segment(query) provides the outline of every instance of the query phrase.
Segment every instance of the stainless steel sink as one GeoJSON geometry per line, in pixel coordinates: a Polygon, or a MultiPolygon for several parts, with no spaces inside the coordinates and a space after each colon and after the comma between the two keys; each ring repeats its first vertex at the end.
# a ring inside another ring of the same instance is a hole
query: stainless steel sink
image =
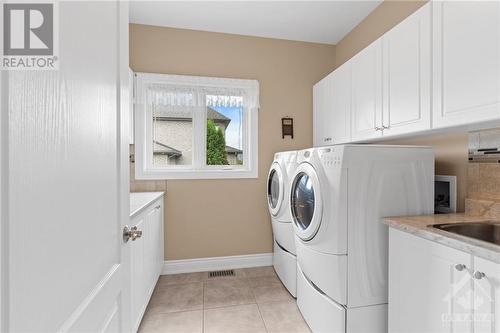
{"type": "Polygon", "coordinates": [[[475,239],[495,244],[500,246],[500,222],[489,221],[489,222],[460,223],[446,224],[438,224],[432,225],[433,228],[475,239]]]}

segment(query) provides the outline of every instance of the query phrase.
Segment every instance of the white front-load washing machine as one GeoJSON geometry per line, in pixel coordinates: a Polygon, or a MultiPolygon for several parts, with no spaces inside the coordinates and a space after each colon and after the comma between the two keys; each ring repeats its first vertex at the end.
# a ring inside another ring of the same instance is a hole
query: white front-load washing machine
{"type": "Polygon", "coordinates": [[[375,145],[340,145],[299,151],[297,158],[298,166],[292,178],[290,206],[296,237],[297,261],[297,304],[306,321],[314,333],[327,332],[387,332],[387,280],[388,230],[380,221],[387,216],[433,214],[434,170],[434,155],[431,147],[375,145]]]}
{"type": "Polygon", "coordinates": [[[289,151],[276,153],[268,175],[267,191],[268,197],[268,205],[271,216],[274,242],[273,263],[276,273],[284,285],[293,296],[296,297],[296,251],[294,235],[294,231],[290,214],[289,201],[291,177],[297,165],[297,151],[289,151]]]}

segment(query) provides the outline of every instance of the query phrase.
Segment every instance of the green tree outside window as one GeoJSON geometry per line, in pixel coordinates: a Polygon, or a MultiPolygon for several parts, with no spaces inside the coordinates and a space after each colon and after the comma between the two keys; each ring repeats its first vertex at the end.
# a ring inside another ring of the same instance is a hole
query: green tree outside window
{"type": "Polygon", "coordinates": [[[220,129],[216,127],[214,121],[211,119],[207,119],[207,145],[206,149],[207,165],[227,165],[229,164],[227,159],[226,146],[224,135],[220,129]]]}

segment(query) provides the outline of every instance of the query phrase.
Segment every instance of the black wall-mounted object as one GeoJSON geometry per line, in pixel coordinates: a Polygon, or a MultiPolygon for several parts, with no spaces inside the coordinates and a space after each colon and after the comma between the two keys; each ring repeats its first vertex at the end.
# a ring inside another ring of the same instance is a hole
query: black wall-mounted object
{"type": "Polygon", "coordinates": [[[285,136],[289,136],[293,139],[294,138],[293,125],[293,118],[283,118],[281,119],[282,125],[282,137],[284,140],[285,136]]]}

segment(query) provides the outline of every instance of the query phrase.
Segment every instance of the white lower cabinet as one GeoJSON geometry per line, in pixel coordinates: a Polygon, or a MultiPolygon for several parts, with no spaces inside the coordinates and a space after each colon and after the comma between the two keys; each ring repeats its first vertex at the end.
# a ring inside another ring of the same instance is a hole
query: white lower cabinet
{"type": "Polygon", "coordinates": [[[390,229],[389,240],[389,332],[500,332],[500,281],[500,264],[486,260],[458,250],[394,229],[390,229]]]}
{"type": "Polygon", "coordinates": [[[132,323],[134,331],[137,331],[160,274],[163,264],[163,198],[159,198],[131,219],[130,223],[130,227],[136,226],[138,230],[142,230],[142,236],[134,240],[129,240],[131,247],[131,282],[132,302],[131,307],[132,323]]]}
{"type": "Polygon", "coordinates": [[[500,264],[495,263],[475,256],[474,261],[474,273],[477,278],[482,277],[481,279],[475,280],[474,287],[474,308],[475,312],[474,331],[476,333],[483,333],[500,332],[500,264]]]}

